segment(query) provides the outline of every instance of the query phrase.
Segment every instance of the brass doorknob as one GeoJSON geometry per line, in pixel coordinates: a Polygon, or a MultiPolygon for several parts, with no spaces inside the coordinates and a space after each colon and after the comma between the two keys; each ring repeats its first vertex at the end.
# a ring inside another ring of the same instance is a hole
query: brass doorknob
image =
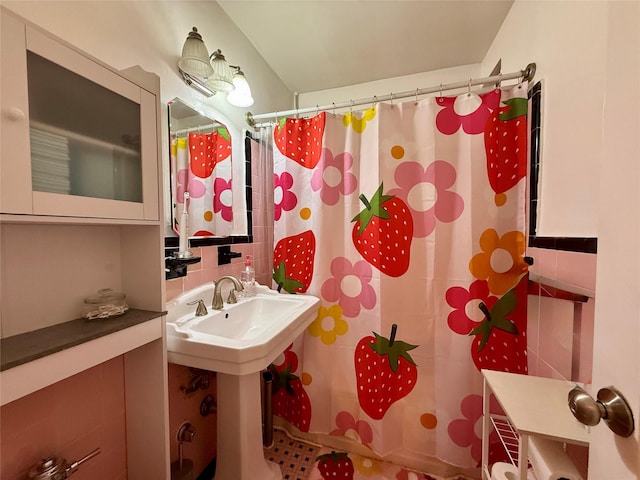
{"type": "Polygon", "coordinates": [[[589,426],[595,426],[603,419],[609,428],[618,435],[625,437],[630,436],[634,430],[634,420],[632,412],[626,400],[620,392],[613,386],[606,387],[599,390],[597,396],[597,400],[592,398],[586,391],[579,386],[575,386],[568,394],[568,404],[571,411],[575,418],[582,423],[589,426]]]}

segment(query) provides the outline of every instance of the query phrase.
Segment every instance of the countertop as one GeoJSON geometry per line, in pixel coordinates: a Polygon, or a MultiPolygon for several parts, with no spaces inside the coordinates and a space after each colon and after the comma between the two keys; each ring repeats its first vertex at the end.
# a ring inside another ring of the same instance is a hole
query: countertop
{"type": "Polygon", "coordinates": [[[81,318],[33,331],[1,339],[0,344],[0,371],[4,371],[29,362],[125,329],[148,321],[161,316],[166,313],[144,310],[130,309],[122,315],[106,319],[89,320],[81,318]]]}

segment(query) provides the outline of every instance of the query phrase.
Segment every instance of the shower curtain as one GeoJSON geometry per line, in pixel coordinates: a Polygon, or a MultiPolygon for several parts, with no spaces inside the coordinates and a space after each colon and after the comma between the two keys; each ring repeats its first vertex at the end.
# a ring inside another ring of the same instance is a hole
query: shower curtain
{"type": "MultiPolygon", "coordinates": [[[[345,436],[362,444],[379,456],[400,455],[410,463],[427,455],[462,467],[477,467],[481,460],[482,368],[527,374],[526,327],[527,266],[525,262],[524,209],[527,162],[527,85],[523,84],[479,94],[467,92],[455,97],[438,96],[417,101],[373,105],[364,111],[336,115],[324,112],[307,119],[283,118],[273,127],[274,217],[273,286],[283,292],[312,294],[322,299],[317,316],[304,334],[269,367],[274,377],[274,412],[301,431],[345,436]]],[[[491,447],[492,462],[504,458],[500,446],[491,447]]]]}
{"type": "Polygon", "coordinates": [[[232,196],[231,137],[226,127],[219,127],[209,133],[190,132],[186,138],[173,136],[171,142],[172,184],[174,217],[173,228],[179,234],[179,224],[185,205],[185,191],[189,194],[186,202],[188,215],[188,237],[229,236],[233,229],[232,196]]]}

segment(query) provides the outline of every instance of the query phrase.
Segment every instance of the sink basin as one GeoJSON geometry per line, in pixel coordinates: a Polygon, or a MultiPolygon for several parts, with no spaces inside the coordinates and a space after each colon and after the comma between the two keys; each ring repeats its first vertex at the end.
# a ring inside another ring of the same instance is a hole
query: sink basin
{"type": "Polygon", "coordinates": [[[210,308],[214,287],[212,283],[191,290],[167,304],[167,342],[168,358],[170,362],[235,375],[242,375],[262,371],[316,318],[319,299],[308,295],[281,294],[259,284],[256,289],[256,296],[240,300],[235,304],[224,304],[223,310],[214,310],[210,308]],[[199,317],[195,315],[196,306],[186,304],[203,299],[209,314],[199,317]]]}

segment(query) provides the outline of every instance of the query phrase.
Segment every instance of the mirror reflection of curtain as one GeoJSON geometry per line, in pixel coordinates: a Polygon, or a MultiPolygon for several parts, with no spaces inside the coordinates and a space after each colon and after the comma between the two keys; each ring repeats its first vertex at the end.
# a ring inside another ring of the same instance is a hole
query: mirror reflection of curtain
{"type": "Polygon", "coordinates": [[[185,192],[189,193],[188,204],[188,236],[193,237],[226,236],[231,234],[233,229],[232,194],[231,137],[226,127],[220,127],[209,133],[190,132],[187,138],[182,137],[172,138],[171,149],[172,163],[174,170],[175,213],[174,230],[179,233],[179,223],[185,204],[185,192]]]}
{"type": "MultiPolygon", "coordinates": [[[[342,116],[323,113],[308,119],[283,118],[273,129],[275,245],[273,263],[274,286],[283,292],[312,294],[322,299],[317,318],[305,332],[271,367],[280,384],[292,387],[275,392],[282,402],[274,402],[274,412],[302,431],[349,437],[382,456],[396,454],[416,465],[426,455],[460,466],[473,467],[480,465],[482,397],[482,368],[527,374],[526,326],[527,268],[525,261],[524,215],[527,155],[527,89],[525,84],[478,94],[465,93],[455,97],[436,97],[392,105],[384,104],[342,116]]],[[[491,461],[504,461],[497,438],[491,437],[491,461]]]]}

